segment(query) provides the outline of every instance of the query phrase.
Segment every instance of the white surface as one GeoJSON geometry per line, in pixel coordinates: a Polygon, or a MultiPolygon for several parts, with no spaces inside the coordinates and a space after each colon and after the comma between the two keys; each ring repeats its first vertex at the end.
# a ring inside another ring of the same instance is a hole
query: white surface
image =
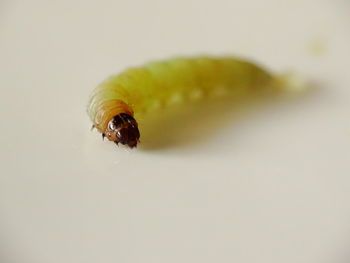
{"type": "Polygon", "coordinates": [[[0,263],[185,262],[259,262],[274,263],[349,262],[350,236],[350,121],[350,76],[349,71],[350,47],[350,4],[347,0],[310,1],[223,1],[182,0],[172,1],[10,1],[0,2],[0,108],[1,127],[0,148],[0,263]],[[276,70],[293,69],[315,82],[315,88],[307,96],[287,101],[274,101],[238,116],[225,105],[205,119],[206,112],[189,111],[185,120],[163,132],[155,132],[154,142],[146,138],[146,147],[130,151],[102,141],[99,134],[89,131],[90,123],[85,112],[87,98],[92,89],[107,76],[130,66],[141,64],[152,59],[166,58],[176,55],[195,55],[200,53],[217,54],[234,53],[255,59],[276,70]]]}

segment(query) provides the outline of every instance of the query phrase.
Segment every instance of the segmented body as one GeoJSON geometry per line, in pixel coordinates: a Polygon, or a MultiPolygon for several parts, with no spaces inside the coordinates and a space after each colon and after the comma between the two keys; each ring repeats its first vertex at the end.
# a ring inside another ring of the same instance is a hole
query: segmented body
{"type": "Polygon", "coordinates": [[[241,59],[224,57],[220,58],[199,57],[195,58],[176,58],[165,61],[152,62],[141,67],[128,69],[120,74],[109,78],[96,88],[92,94],[88,106],[88,113],[94,125],[101,133],[105,134],[108,127],[108,123],[116,116],[122,113],[125,113],[138,119],[138,117],[148,110],[156,108],[174,101],[185,100],[202,96],[203,95],[222,91],[220,90],[248,93],[256,89],[261,89],[270,85],[274,79],[273,75],[255,64],[241,59]]]}

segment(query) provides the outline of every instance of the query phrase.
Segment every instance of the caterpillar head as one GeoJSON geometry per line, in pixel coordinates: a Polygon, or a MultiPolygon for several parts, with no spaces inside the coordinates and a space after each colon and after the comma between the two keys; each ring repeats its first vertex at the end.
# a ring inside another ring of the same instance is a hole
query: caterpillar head
{"type": "Polygon", "coordinates": [[[117,115],[109,121],[108,125],[104,133],[102,134],[103,138],[106,137],[111,141],[115,142],[117,145],[120,143],[124,145],[128,145],[131,148],[136,147],[138,142],[139,142],[140,134],[138,129],[138,125],[135,119],[131,115],[124,113],[122,113],[117,115]]]}

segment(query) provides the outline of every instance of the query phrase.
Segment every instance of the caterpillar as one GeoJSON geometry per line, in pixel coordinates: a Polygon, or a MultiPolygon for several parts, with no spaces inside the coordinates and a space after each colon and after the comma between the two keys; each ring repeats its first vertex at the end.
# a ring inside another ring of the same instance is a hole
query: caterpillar
{"type": "Polygon", "coordinates": [[[173,101],[189,100],[224,90],[242,94],[248,94],[257,90],[275,88],[282,85],[276,85],[278,78],[271,73],[256,64],[243,59],[232,57],[203,57],[185,58],[179,57],[167,60],[151,62],[141,67],[131,68],[117,75],[108,78],[93,91],[90,97],[87,109],[88,114],[95,128],[105,137],[118,145],[120,143],[131,148],[136,147],[140,138],[139,126],[136,120],[146,112],[163,106],[173,101]]]}

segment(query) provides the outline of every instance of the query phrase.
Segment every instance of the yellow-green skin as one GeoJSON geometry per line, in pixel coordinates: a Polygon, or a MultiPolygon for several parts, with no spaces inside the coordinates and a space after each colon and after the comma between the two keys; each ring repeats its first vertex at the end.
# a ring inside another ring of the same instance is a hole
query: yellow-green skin
{"type": "Polygon", "coordinates": [[[129,107],[130,112],[135,115],[136,121],[139,116],[148,110],[167,104],[172,101],[185,100],[221,91],[232,91],[240,93],[247,93],[270,86],[274,79],[270,73],[253,63],[241,59],[225,57],[221,58],[198,57],[196,58],[176,58],[165,61],[159,61],[150,63],[138,68],[132,68],[125,71],[118,75],[110,77],[94,90],[91,96],[88,107],[88,113],[95,127],[101,127],[98,129],[102,132],[110,119],[114,117],[108,114],[108,108],[103,105],[112,104],[116,101],[123,101],[127,106],[121,106],[119,111],[123,111],[123,107],[129,107]]]}

